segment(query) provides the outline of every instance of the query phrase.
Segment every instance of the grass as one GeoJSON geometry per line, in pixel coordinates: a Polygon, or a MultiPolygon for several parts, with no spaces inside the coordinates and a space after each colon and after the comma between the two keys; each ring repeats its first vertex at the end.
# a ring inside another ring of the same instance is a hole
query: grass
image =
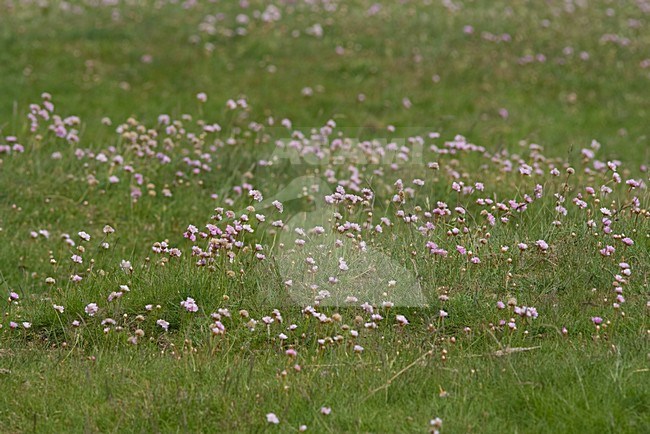
{"type": "Polygon", "coordinates": [[[138,2],[113,5],[50,1],[44,6],[14,0],[0,5],[0,189],[0,292],[7,297],[0,310],[0,432],[293,432],[304,423],[311,432],[428,432],[435,417],[443,419],[442,432],[646,432],[650,430],[648,283],[650,276],[650,197],[647,192],[650,145],[647,98],[650,34],[643,3],[489,2],[425,2],[386,3],[373,15],[370,2],[277,2],[281,18],[265,23],[254,11],[274,12],[262,1],[244,9],[234,2],[138,2]],[[250,215],[253,232],[235,235],[241,246],[229,245],[208,256],[209,239],[188,240],[187,225],[237,226],[230,215],[214,220],[215,206],[250,215]],[[309,141],[296,142],[300,155],[275,143],[318,133],[331,118],[337,123],[320,159],[309,141]],[[80,117],[77,139],[56,137],[54,115],[80,117]],[[31,131],[28,116],[32,102],[44,107],[42,92],[52,94],[53,111],[31,131]],[[359,197],[328,205],[324,199],[339,185],[359,197]],[[162,240],[182,251],[180,258],[151,251],[162,240]],[[513,307],[534,306],[539,317],[519,317],[513,307]],[[615,182],[614,171],[597,163],[617,160],[622,183],[615,182]],[[468,187],[483,182],[484,190],[456,192],[453,181],[468,187]],[[191,296],[199,309],[189,313],[178,304],[191,296]],[[200,248],[207,263],[198,267],[191,247],[200,248]],[[448,251],[446,256],[431,254],[429,241],[448,251]],[[243,99],[248,103],[230,111],[225,101],[243,99]],[[247,194],[251,188],[263,192],[261,204],[247,194]],[[293,231],[323,226],[323,235],[293,231]],[[310,273],[306,258],[314,257],[320,269],[310,273]],[[318,303],[318,291],[326,288],[333,296],[318,303]],[[84,312],[89,302],[99,305],[94,317],[84,312]],[[250,23],[236,26],[236,15],[247,14],[250,23]],[[157,117],[168,112],[174,132],[157,117]],[[607,233],[603,212],[611,213],[611,233],[607,233]],[[381,320],[359,306],[367,300],[381,320]],[[215,333],[215,312],[226,330],[215,333]],[[277,198],[285,205],[283,214],[270,203],[277,198]],[[280,418],[277,426],[266,421],[269,412],[280,418]],[[609,257],[598,252],[608,245],[616,249],[609,257]],[[216,123],[221,130],[207,133],[203,126],[216,123]],[[318,22],[323,37],[310,34],[318,22]],[[391,150],[391,140],[407,149],[391,150]],[[270,224],[282,218],[284,230],[270,224]],[[244,26],[246,35],[229,35],[244,26]],[[626,301],[616,301],[618,286],[626,301]],[[473,253],[461,256],[456,245],[473,253]],[[625,181],[641,180],[634,189],[625,181]]]}

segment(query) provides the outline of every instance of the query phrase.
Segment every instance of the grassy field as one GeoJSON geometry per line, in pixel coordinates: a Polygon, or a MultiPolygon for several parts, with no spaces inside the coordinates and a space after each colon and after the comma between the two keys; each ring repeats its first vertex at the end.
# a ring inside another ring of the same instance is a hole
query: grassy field
{"type": "Polygon", "coordinates": [[[0,399],[0,432],[363,432],[650,433],[650,194],[650,4],[646,1],[512,1],[428,0],[126,1],[0,0],[0,399]]]}

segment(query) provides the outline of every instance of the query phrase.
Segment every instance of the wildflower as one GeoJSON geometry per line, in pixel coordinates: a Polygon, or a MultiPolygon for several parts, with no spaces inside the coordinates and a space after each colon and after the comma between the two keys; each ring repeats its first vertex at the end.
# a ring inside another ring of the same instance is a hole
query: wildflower
{"type": "Polygon", "coordinates": [[[211,328],[211,332],[215,335],[224,335],[226,330],[225,327],[220,321],[216,321],[211,328]]]}
{"type": "Polygon", "coordinates": [[[53,304],[53,308],[60,313],[63,313],[64,311],[64,306],[53,304]]]}
{"type": "Polygon", "coordinates": [[[364,348],[360,345],[356,344],[358,345],[354,345],[353,350],[354,352],[359,354],[363,352],[364,350],[364,348]]]}
{"type": "Polygon", "coordinates": [[[442,429],[442,419],[441,419],[438,417],[430,420],[429,423],[433,429],[434,434],[438,434],[439,430],[442,429]]]}
{"type": "Polygon", "coordinates": [[[595,325],[600,325],[603,321],[604,320],[600,317],[596,316],[597,317],[592,317],[591,320],[595,325]]]}
{"type": "Polygon", "coordinates": [[[606,245],[603,249],[599,250],[599,252],[602,256],[606,257],[611,256],[614,252],[615,254],[615,249],[614,247],[610,245],[606,245]]]}
{"type": "Polygon", "coordinates": [[[274,200],[272,203],[272,204],[281,214],[283,211],[283,204],[277,200],[274,200]]]}
{"type": "Polygon", "coordinates": [[[409,324],[409,322],[405,316],[403,315],[396,315],[396,320],[400,326],[404,326],[409,324]]]}
{"type": "Polygon", "coordinates": [[[273,424],[277,425],[280,422],[278,417],[273,413],[268,413],[266,416],[266,418],[267,422],[273,424]]]}
{"type": "Polygon", "coordinates": [[[86,313],[87,314],[92,317],[97,313],[98,309],[98,307],[96,303],[91,303],[87,305],[84,310],[86,313]]]}
{"type": "Polygon", "coordinates": [[[21,297],[15,292],[10,292],[9,298],[11,299],[9,300],[15,301],[19,299],[21,297]]]}
{"type": "Polygon", "coordinates": [[[532,307],[522,306],[521,307],[515,306],[514,311],[517,314],[522,317],[536,318],[538,317],[538,313],[536,309],[537,308],[532,307]]]}
{"type": "Polygon", "coordinates": [[[540,239],[535,242],[536,246],[542,251],[544,252],[548,250],[549,246],[547,242],[543,240],[540,239]]]}
{"type": "Polygon", "coordinates": [[[121,298],[123,294],[122,292],[118,292],[112,291],[107,298],[108,303],[109,302],[111,302],[115,299],[121,298]]]}
{"type": "Polygon", "coordinates": [[[330,415],[332,410],[330,409],[332,408],[328,407],[323,406],[320,410],[320,413],[324,415],[330,415]]]}
{"type": "Polygon", "coordinates": [[[162,319],[158,319],[156,322],[157,325],[160,326],[163,330],[168,331],[169,326],[169,322],[166,321],[162,319]]]}
{"type": "Polygon", "coordinates": [[[263,196],[261,192],[258,190],[250,190],[249,192],[249,196],[253,198],[255,200],[259,202],[260,202],[263,200],[263,196]]]}
{"type": "Polygon", "coordinates": [[[190,297],[187,297],[187,299],[183,301],[179,304],[189,312],[197,312],[199,308],[194,299],[190,297]]]}
{"type": "Polygon", "coordinates": [[[125,273],[129,273],[133,271],[133,269],[130,261],[125,260],[121,260],[120,267],[125,273]]]}

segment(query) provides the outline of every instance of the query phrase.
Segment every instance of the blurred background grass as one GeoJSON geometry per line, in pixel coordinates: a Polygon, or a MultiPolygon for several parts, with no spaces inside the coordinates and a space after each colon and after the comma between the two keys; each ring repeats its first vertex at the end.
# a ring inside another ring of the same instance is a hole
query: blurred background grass
{"type": "MultiPolygon", "coordinates": [[[[650,33],[641,7],[633,2],[616,3],[615,13],[608,17],[608,1],[592,2],[581,8],[580,2],[464,1],[454,13],[439,2],[409,1],[398,4],[385,3],[374,16],[368,13],[374,2],[357,0],[340,4],[334,13],[299,2],[276,23],[250,22],[245,36],[222,36],[219,29],[234,30],[236,14],[263,11],[268,3],[256,2],[244,10],[235,2],[200,2],[190,8],[164,2],[137,2],[92,8],[73,2],[81,12],[63,12],[56,1],[46,8],[27,6],[2,7],[0,15],[0,118],[5,131],[12,130],[7,125],[45,90],[53,94],[61,107],[88,122],[89,131],[103,115],[121,121],[127,113],[146,120],[163,113],[180,113],[196,106],[195,93],[206,92],[210,97],[205,109],[207,115],[220,113],[226,99],[246,95],[256,115],[268,114],[290,117],[296,126],[319,126],[332,117],[342,126],[359,128],[359,135],[374,135],[388,125],[435,128],[448,135],[461,134],[480,144],[513,148],[522,139],[539,143],[563,156],[571,149],[598,139],[612,154],[626,160],[649,158],[650,70],[639,64],[650,55],[650,33]],[[216,24],[218,34],[212,36],[198,30],[206,16],[223,13],[225,18],[216,24]],[[628,46],[600,40],[607,34],[629,39],[628,46]],[[306,34],[306,30],[318,22],[324,30],[321,38],[306,34]],[[543,55],[546,61],[520,64],[521,57],[543,55]],[[509,41],[491,42],[488,33],[496,38],[507,33],[509,41]],[[314,95],[308,98],[300,94],[303,87],[312,87],[314,95]],[[409,111],[401,104],[404,97],[413,103],[409,111]],[[498,113],[503,107],[509,114],[505,120],[498,113]],[[361,92],[367,97],[363,104],[356,99],[361,92]],[[473,34],[465,34],[465,26],[473,26],[473,34]],[[342,55],[336,54],[336,46],[344,47],[342,55]]],[[[86,140],[95,138],[90,130],[86,140]]]]}

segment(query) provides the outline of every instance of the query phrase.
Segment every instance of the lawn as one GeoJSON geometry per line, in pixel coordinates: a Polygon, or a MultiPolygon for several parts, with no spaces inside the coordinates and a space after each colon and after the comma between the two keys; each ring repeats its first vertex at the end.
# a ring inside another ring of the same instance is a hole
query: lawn
{"type": "Polygon", "coordinates": [[[650,433],[650,2],[638,1],[304,0],[106,0],[62,1],[3,0],[0,9],[0,432],[351,432],[650,433]]]}

